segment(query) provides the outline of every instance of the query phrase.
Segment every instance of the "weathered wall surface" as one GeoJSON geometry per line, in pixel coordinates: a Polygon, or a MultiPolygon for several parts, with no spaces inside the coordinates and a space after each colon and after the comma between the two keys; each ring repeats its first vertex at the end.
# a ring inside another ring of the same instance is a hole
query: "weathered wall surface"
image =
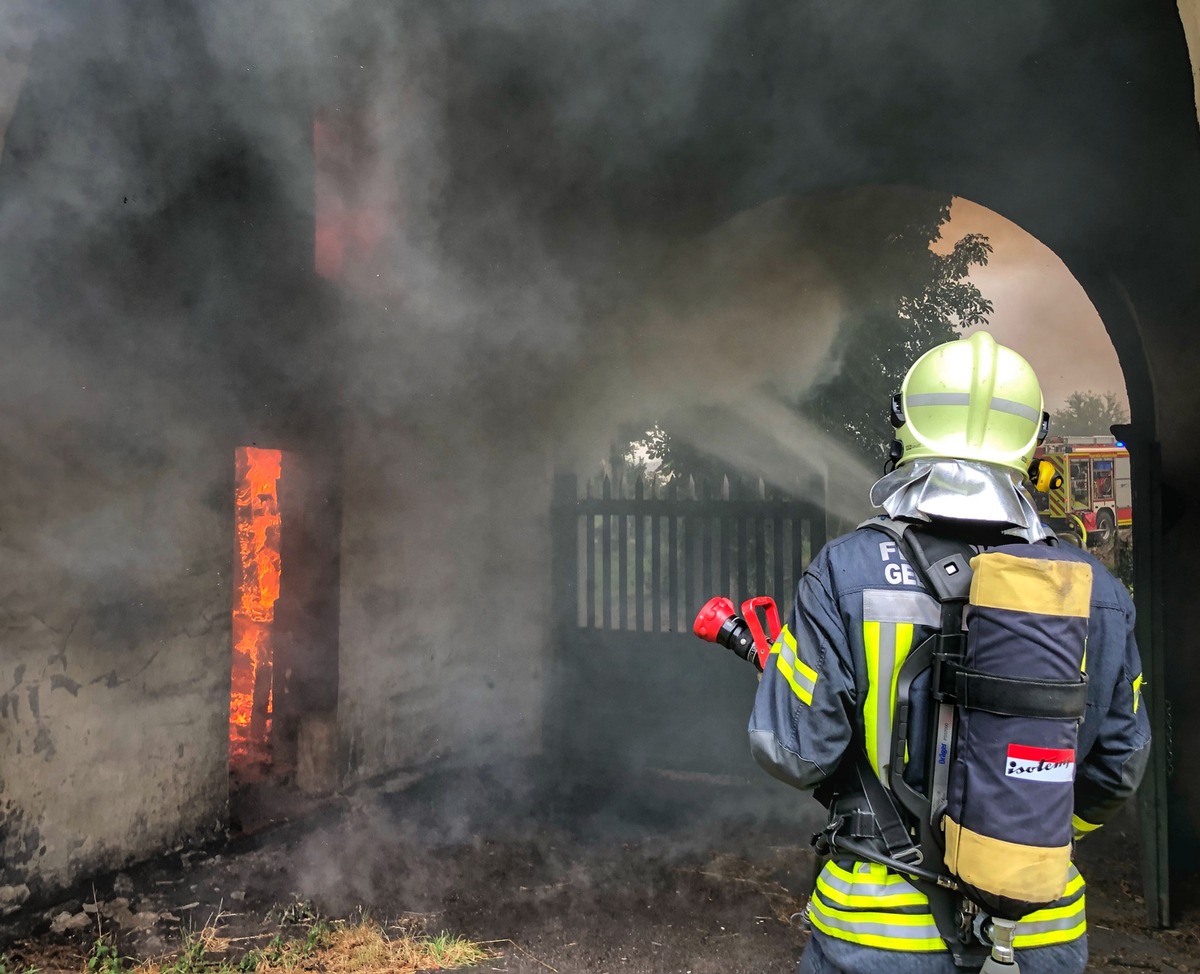
{"type": "Polygon", "coordinates": [[[536,753],[541,746],[542,702],[549,647],[549,464],[545,451],[513,441],[506,459],[496,459],[505,443],[486,436],[480,425],[425,431],[381,420],[356,426],[348,439],[343,520],[341,621],[338,720],[342,743],[342,768],[348,781],[445,760],[475,766],[536,753]]]}
{"type": "MultiPolygon", "coordinates": [[[[130,392],[105,389],[103,377],[9,358],[3,371],[4,422],[0,424],[0,617],[3,627],[0,721],[0,912],[82,877],[222,829],[226,805],[229,665],[231,457],[201,430],[150,422],[134,437],[117,402],[130,392]],[[45,390],[35,415],[13,399],[28,387],[13,370],[30,367],[45,390]],[[74,381],[100,380],[91,397],[74,381]]],[[[158,419],[174,419],[169,407],[158,419]]]]}

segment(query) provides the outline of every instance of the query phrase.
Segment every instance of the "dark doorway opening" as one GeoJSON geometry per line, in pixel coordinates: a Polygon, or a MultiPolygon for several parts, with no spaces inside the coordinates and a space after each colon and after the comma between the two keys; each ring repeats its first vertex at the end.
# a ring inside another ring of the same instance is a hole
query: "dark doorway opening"
{"type": "Polygon", "coordinates": [[[289,817],[314,797],[335,791],[339,782],[337,715],[338,673],[338,629],[341,508],[339,491],[325,466],[298,453],[245,445],[236,450],[233,628],[230,707],[231,827],[243,833],[289,817]]]}

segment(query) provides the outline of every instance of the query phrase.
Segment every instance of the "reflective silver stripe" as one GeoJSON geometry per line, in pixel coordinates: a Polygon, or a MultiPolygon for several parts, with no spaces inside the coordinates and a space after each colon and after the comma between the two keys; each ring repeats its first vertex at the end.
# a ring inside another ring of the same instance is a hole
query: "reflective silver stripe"
{"type": "Polygon", "coordinates": [[[910,394],[904,398],[904,405],[909,406],[969,405],[970,395],[966,393],[926,393],[924,394],[910,394]]]}
{"type": "Polygon", "coordinates": [[[1066,916],[1053,919],[1029,922],[1025,921],[1019,921],[1016,928],[1016,937],[1025,937],[1052,932],[1072,929],[1085,920],[1085,911],[1081,909],[1066,916]]]}
{"type": "Polygon", "coordinates": [[[1081,885],[1074,893],[1070,894],[1051,904],[1047,909],[1055,909],[1065,907],[1076,903],[1086,895],[1086,886],[1081,885]]]}
{"type": "Polygon", "coordinates": [[[830,927],[849,934],[870,935],[882,937],[911,939],[940,937],[935,923],[931,922],[924,924],[893,924],[855,920],[851,921],[833,916],[826,910],[818,898],[814,895],[809,901],[808,910],[818,916],[823,923],[830,927]]]}
{"type": "Polygon", "coordinates": [[[1030,420],[1035,423],[1041,423],[1041,415],[1039,411],[1025,404],[1014,401],[996,397],[991,399],[989,406],[990,410],[1016,415],[1030,420]]]}
{"type": "Polygon", "coordinates": [[[864,620],[885,623],[911,623],[940,629],[941,621],[940,605],[934,598],[923,592],[896,590],[868,589],[863,591],[863,608],[864,620]]]}
{"type": "MultiPolygon", "coordinates": [[[[971,396],[967,393],[930,393],[909,395],[905,397],[905,406],[912,407],[954,405],[956,406],[969,405],[971,396]]],[[[1016,415],[1040,424],[1041,415],[1037,410],[1025,404],[994,396],[989,403],[990,410],[1016,415]]]]}
{"type": "Polygon", "coordinates": [[[912,885],[902,879],[898,882],[889,884],[855,880],[850,883],[830,870],[826,869],[821,872],[820,877],[830,888],[847,895],[868,896],[884,898],[901,894],[909,895],[919,893],[912,885]]]}
{"type": "Polygon", "coordinates": [[[891,687],[896,665],[896,623],[880,623],[879,628],[879,647],[877,660],[876,717],[875,725],[876,737],[876,756],[880,778],[886,782],[890,763],[892,735],[891,687]]]}
{"type": "Polygon", "coordinates": [[[843,912],[879,912],[883,911],[908,915],[929,914],[930,910],[928,899],[905,882],[889,885],[874,883],[859,883],[849,884],[826,871],[818,877],[817,890],[830,901],[832,906],[843,912]],[[866,899],[866,903],[849,902],[859,897],[866,899]]]}

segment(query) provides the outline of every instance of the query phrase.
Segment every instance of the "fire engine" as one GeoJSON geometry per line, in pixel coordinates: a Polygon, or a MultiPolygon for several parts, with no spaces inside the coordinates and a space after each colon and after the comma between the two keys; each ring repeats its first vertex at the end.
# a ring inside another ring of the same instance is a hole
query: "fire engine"
{"type": "Polygon", "coordinates": [[[1102,544],[1112,540],[1117,529],[1132,526],[1132,502],[1129,453],[1124,445],[1111,436],[1049,437],[1034,457],[1051,463],[1059,477],[1046,493],[1034,493],[1039,511],[1048,525],[1061,535],[1074,534],[1092,544],[1102,544]]]}

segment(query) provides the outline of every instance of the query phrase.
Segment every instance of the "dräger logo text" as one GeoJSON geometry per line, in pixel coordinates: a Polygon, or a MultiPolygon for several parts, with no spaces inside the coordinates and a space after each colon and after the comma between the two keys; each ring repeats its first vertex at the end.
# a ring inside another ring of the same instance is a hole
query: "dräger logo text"
{"type": "Polygon", "coordinates": [[[1062,749],[1044,748],[1015,744],[1008,744],[1005,775],[1034,781],[1073,782],[1075,766],[1075,754],[1073,749],[1062,749]]]}

